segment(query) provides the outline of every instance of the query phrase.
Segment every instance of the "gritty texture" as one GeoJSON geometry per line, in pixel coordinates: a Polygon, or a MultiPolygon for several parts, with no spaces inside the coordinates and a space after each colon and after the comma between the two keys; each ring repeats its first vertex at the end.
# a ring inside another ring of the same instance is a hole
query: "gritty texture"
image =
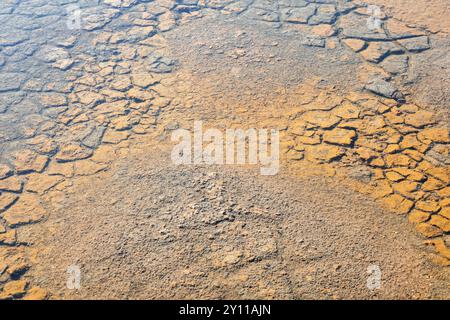
{"type": "Polygon", "coordinates": [[[81,184],[62,206],[46,223],[44,228],[38,230],[44,242],[39,241],[47,250],[39,255],[39,264],[31,274],[37,283],[61,298],[170,299],[200,298],[231,299],[291,299],[388,298],[403,299],[448,298],[445,277],[438,267],[432,265],[425,256],[423,246],[404,220],[387,211],[378,209],[374,202],[359,194],[345,189],[325,178],[297,179],[284,175],[262,178],[257,170],[194,166],[179,167],[168,164],[165,157],[147,155],[129,158],[119,164],[113,176],[106,180],[101,179],[88,186],[81,184]],[[72,291],[65,288],[67,268],[73,264],[81,268],[81,290],[72,291]],[[368,277],[367,268],[373,265],[379,266],[382,273],[380,289],[371,290],[366,287],[368,277]]]}
{"type": "MultiPolygon", "coordinates": [[[[164,144],[174,129],[181,128],[191,130],[193,121],[202,119],[206,126],[218,128],[275,128],[280,130],[282,166],[293,180],[312,174],[331,177],[334,182],[349,188],[379,201],[370,205],[371,210],[389,210],[409,220],[415,231],[434,253],[429,256],[446,271],[450,263],[449,97],[448,26],[439,16],[445,16],[446,3],[418,1],[406,6],[404,1],[375,1],[206,0],[109,0],[105,1],[9,0],[0,2],[0,191],[0,299],[44,299],[61,294],[61,281],[51,283],[43,278],[36,253],[47,252],[43,243],[53,231],[52,222],[60,210],[72,210],[70,199],[82,199],[82,189],[73,190],[79,180],[85,183],[116,174],[115,162],[134,150],[145,150],[147,142],[164,144]],[[39,276],[41,287],[36,286],[34,275],[39,276]]],[[[235,264],[250,258],[231,249],[224,262],[235,264]]],[[[405,232],[402,225],[391,226],[391,215],[385,219],[386,231],[405,232]]],[[[106,239],[102,226],[89,223],[99,241],[106,239]]],[[[88,232],[81,220],[79,225],[69,223],[60,227],[88,232]]],[[[110,206],[122,216],[128,209],[117,202],[110,206]]],[[[210,290],[210,295],[233,295],[234,290],[210,290]]],[[[277,254],[291,246],[276,238],[277,254]]],[[[419,297],[446,296],[430,289],[429,294],[419,290],[419,297]]],[[[154,193],[172,194],[172,190],[156,185],[154,193]]],[[[274,296],[281,297],[295,296],[292,288],[274,296]]],[[[127,170],[138,174],[140,163],[134,162],[127,170]]],[[[170,275],[175,288],[183,276],[170,275]]],[[[407,246],[415,240],[404,235],[402,245],[407,246]]],[[[239,183],[246,185],[251,179],[243,173],[239,183]]],[[[364,207],[362,198],[351,203],[356,208],[364,207]]],[[[415,272],[412,262],[404,269],[406,273],[415,272]]],[[[230,231],[230,244],[240,239],[230,231]]],[[[91,297],[100,297],[102,290],[91,291],[91,297]]],[[[306,223],[313,237],[315,225],[306,223]]],[[[95,252],[87,242],[85,252],[95,252]]],[[[162,201],[161,206],[170,210],[169,203],[162,201]]],[[[137,276],[134,290],[142,283],[137,276]]],[[[418,250],[415,254],[420,262],[422,251],[418,250]]],[[[339,218],[346,212],[336,208],[339,218]]],[[[349,292],[336,297],[353,297],[349,292]]],[[[123,179],[122,189],[130,182],[123,179]]],[[[116,238],[119,248],[125,244],[116,238]]],[[[176,228],[168,222],[165,228],[176,228]]],[[[121,231],[110,231],[116,237],[121,231]]],[[[206,272],[201,277],[213,276],[206,272]]]]}

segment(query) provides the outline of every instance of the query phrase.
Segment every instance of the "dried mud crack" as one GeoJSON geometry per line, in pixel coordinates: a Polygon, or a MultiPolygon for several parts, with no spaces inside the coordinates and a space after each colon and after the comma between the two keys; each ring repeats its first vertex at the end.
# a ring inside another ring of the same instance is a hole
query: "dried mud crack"
{"type": "MultiPolygon", "coordinates": [[[[279,298],[299,299],[362,298],[449,298],[450,228],[449,42],[448,25],[420,13],[413,19],[405,8],[379,0],[368,1],[210,0],[201,1],[127,0],[81,1],[9,0],[0,4],[0,111],[0,299],[93,298],[279,298]],[[171,131],[178,128],[191,130],[195,119],[215,128],[270,128],[281,130],[282,173],[272,179],[255,175],[252,168],[172,167],[169,156],[171,131]],[[68,266],[82,266],[84,290],[70,291],[65,286],[68,266]],[[368,265],[379,265],[383,273],[383,287],[378,291],[368,290],[365,280],[368,265]]],[[[445,4],[433,3],[428,12],[446,12],[445,4]]],[[[411,6],[410,12],[421,12],[422,1],[411,6]]]]}
{"type": "Polygon", "coordinates": [[[167,152],[154,153],[149,149],[126,157],[115,166],[112,175],[79,183],[74,189],[72,195],[59,205],[46,223],[23,233],[24,238],[40,239],[36,245],[46,251],[39,253],[39,263],[29,273],[38,284],[49,289],[59,298],[174,299],[193,298],[235,299],[239,298],[266,299],[413,298],[445,298],[447,289],[444,274],[429,262],[420,241],[404,219],[377,208],[373,201],[328,179],[318,177],[301,179],[282,174],[276,177],[261,177],[258,170],[195,166],[178,167],[167,163],[167,152]],[[70,291],[65,286],[66,270],[59,267],[78,264],[82,270],[82,290],[70,291]],[[383,274],[381,290],[367,290],[367,267],[379,264],[383,274]]]}

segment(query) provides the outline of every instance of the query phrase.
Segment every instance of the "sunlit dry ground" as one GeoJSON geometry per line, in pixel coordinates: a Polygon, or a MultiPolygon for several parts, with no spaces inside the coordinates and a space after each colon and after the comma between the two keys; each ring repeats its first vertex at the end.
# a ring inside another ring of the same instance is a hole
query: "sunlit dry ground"
{"type": "Polygon", "coordinates": [[[0,121],[0,297],[33,299],[52,298],[279,298],[302,299],[380,298],[449,298],[450,199],[448,110],[449,106],[448,23],[437,17],[448,10],[443,3],[416,2],[406,7],[402,1],[372,1],[381,7],[370,7],[359,1],[244,0],[232,1],[140,1],[136,0],[74,1],[13,0],[0,3],[0,121]],[[261,177],[256,166],[174,166],[169,158],[171,133],[180,127],[191,130],[196,119],[209,128],[263,128],[280,130],[281,168],[277,176],[261,177]],[[382,272],[382,288],[367,288],[367,268],[376,265],[382,272]],[[68,266],[81,269],[81,286],[77,291],[66,287],[68,266]]]}

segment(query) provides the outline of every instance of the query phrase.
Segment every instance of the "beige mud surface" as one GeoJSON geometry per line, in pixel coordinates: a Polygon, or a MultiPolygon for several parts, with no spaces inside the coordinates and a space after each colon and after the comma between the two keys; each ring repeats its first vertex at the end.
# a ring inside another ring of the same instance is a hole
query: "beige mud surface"
{"type": "Polygon", "coordinates": [[[446,1],[374,1],[232,0],[107,0],[103,1],[9,0],[0,4],[0,99],[0,299],[157,298],[401,299],[450,299],[450,140],[449,129],[450,83],[448,23],[441,23],[446,1]],[[173,166],[170,157],[172,131],[180,128],[191,130],[198,119],[208,128],[276,129],[280,131],[280,174],[264,178],[256,166],[173,166]],[[381,288],[374,290],[367,287],[367,268],[377,267],[381,273],[381,288]],[[69,290],[67,269],[75,266],[81,270],[81,289],[69,290]],[[69,28],[67,17],[77,3],[82,18],[79,27],[69,28]],[[367,4],[381,5],[381,14],[372,17],[367,4]]]}
{"type": "Polygon", "coordinates": [[[386,9],[387,12],[398,19],[404,21],[410,24],[422,26],[433,32],[441,32],[450,33],[450,23],[448,17],[450,13],[450,4],[448,1],[432,0],[420,0],[412,2],[409,0],[370,0],[368,3],[379,5],[386,9]]]}
{"type": "Polygon", "coordinates": [[[232,167],[174,166],[167,162],[168,154],[160,148],[131,153],[116,164],[107,176],[77,182],[69,197],[59,204],[47,222],[23,237],[40,240],[35,246],[46,249],[38,254],[39,262],[31,274],[39,285],[50,289],[58,298],[121,299],[274,299],[371,299],[447,298],[446,276],[440,268],[430,263],[422,243],[405,220],[382,208],[365,196],[349,190],[329,178],[294,178],[284,172],[275,177],[262,177],[258,170],[232,167]],[[80,290],[69,290],[65,287],[67,275],[65,266],[77,265],[82,269],[80,290]],[[375,266],[381,270],[381,288],[372,290],[367,287],[368,269],[375,266]]]}

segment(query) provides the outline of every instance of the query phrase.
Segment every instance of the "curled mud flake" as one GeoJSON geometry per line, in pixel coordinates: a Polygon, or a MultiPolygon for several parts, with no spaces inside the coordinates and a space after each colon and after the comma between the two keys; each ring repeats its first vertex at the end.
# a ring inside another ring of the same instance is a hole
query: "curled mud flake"
{"type": "Polygon", "coordinates": [[[65,179],[60,176],[54,176],[43,174],[32,174],[27,177],[28,178],[25,188],[26,191],[39,194],[43,194],[57,185],[65,179]]]}
{"type": "Polygon", "coordinates": [[[49,160],[47,156],[40,155],[32,150],[24,150],[15,154],[15,156],[13,164],[17,173],[20,174],[25,174],[31,172],[42,172],[46,167],[49,160]]]}
{"type": "Polygon", "coordinates": [[[426,143],[434,142],[441,143],[450,143],[450,134],[448,129],[446,128],[426,128],[418,133],[418,139],[423,142],[426,143]]]}
{"type": "Polygon", "coordinates": [[[400,45],[404,47],[407,50],[415,53],[424,51],[430,49],[429,37],[425,36],[415,38],[411,38],[399,40],[400,45]]]}
{"type": "Polygon", "coordinates": [[[415,208],[416,208],[423,211],[431,213],[436,213],[438,210],[439,212],[440,207],[437,201],[418,201],[415,206],[415,208]]]}
{"type": "Polygon", "coordinates": [[[324,38],[316,36],[307,36],[302,40],[302,44],[306,46],[324,48],[326,43],[324,38]]]}
{"type": "Polygon", "coordinates": [[[83,14],[83,21],[81,24],[82,29],[89,31],[97,30],[102,28],[112,21],[116,17],[120,14],[118,9],[109,8],[111,9],[99,7],[100,8],[94,7],[92,8],[84,9],[83,14]]]}
{"type": "Polygon", "coordinates": [[[409,63],[408,65],[409,60],[408,56],[404,55],[391,55],[383,60],[380,64],[383,69],[387,72],[393,75],[405,74],[408,70],[409,63]]]}
{"type": "Polygon", "coordinates": [[[421,150],[422,143],[418,140],[416,134],[411,134],[409,135],[403,136],[401,142],[399,143],[399,147],[402,149],[408,149],[412,148],[416,149],[421,150]]]}
{"type": "Polygon", "coordinates": [[[393,194],[383,198],[383,202],[394,212],[398,213],[399,214],[407,214],[411,209],[414,205],[414,202],[405,198],[400,195],[396,194],[393,194]]]}
{"type": "Polygon", "coordinates": [[[419,111],[420,109],[419,107],[413,104],[409,104],[408,103],[401,105],[397,107],[398,110],[404,113],[411,114],[413,114],[419,111]]]}
{"type": "Polygon", "coordinates": [[[93,175],[106,169],[107,169],[108,165],[104,164],[97,163],[89,159],[88,160],[84,160],[78,161],[75,163],[75,175],[80,176],[84,176],[93,175]]]}
{"type": "Polygon", "coordinates": [[[18,279],[22,277],[30,268],[30,265],[27,259],[24,255],[24,250],[20,251],[19,252],[19,248],[10,249],[7,260],[8,265],[7,272],[12,279],[18,279]]]}
{"type": "Polygon", "coordinates": [[[384,168],[386,165],[385,161],[380,157],[381,158],[374,158],[369,160],[369,165],[376,168],[384,168]]]}
{"type": "Polygon", "coordinates": [[[446,188],[438,191],[446,191],[446,193],[444,194],[438,193],[440,197],[441,196],[443,198],[441,202],[441,207],[450,207],[450,187],[446,188]],[[445,190],[446,189],[448,190],[445,190]]]}
{"type": "Polygon", "coordinates": [[[96,149],[94,154],[90,159],[95,162],[100,163],[110,163],[114,159],[116,150],[114,146],[106,144],[103,144],[96,149]]]}
{"type": "Polygon", "coordinates": [[[409,26],[403,22],[395,19],[389,19],[385,24],[386,29],[388,30],[389,36],[393,39],[401,40],[403,38],[412,38],[424,35],[426,34],[418,28],[414,28],[409,26]]]}
{"type": "Polygon", "coordinates": [[[426,191],[436,191],[444,187],[446,185],[441,181],[432,177],[428,177],[428,179],[422,184],[421,189],[421,190],[426,191]]]}
{"type": "Polygon", "coordinates": [[[286,158],[288,161],[291,160],[298,161],[304,159],[304,152],[297,150],[293,149],[289,149],[286,154],[286,158]]]}
{"type": "Polygon", "coordinates": [[[126,8],[130,7],[134,5],[139,1],[137,0],[105,0],[104,3],[113,7],[120,8],[126,8]]]}
{"type": "MultiPolygon", "coordinates": [[[[342,170],[345,170],[347,176],[357,183],[370,184],[370,188],[373,189],[372,187],[375,185],[375,181],[379,182],[381,178],[382,179],[377,172],[377,169],[368,168],[367,166],[363,165],[356,165],[353,167],[349,167],[342,170]]],[[[339,171],[338,174],[340,173],[339,171]]]]}
{"type": "Polygon", "coordinates": [[[394,84],[383,79],[377,78],[372,78],[374,79],[370,79],[365,87],[366,89],[367,90],[383,97],[396,99],[397,100],[401,101],[405,100],[403,95],[394,84]]]}
{"type": "Polygon", "coordinates": [[[144,90],[137,88],[131,88],[127,93],[127,94],[130,99],[133,99],[139,101],[143,101],[152,100],[154,97],[154,93],[150,91],[144,90]]]}
{"type": "Polygon", "coordinates": [[[119,91],[125,91],[131,87],[131,81],[129,77],[127,76],[118,76],[114,78],[114,79],[110,84],[111,89],[119,91]]]}
{"type": "MultiPolygon", "coordinates": [[[[450,220],[450,206],[447,206],[443,208],[439,211],[439,215],[443,216],[445,218],[450,220]]],[[[441,202],[442,207],[443,206],[449,203],[444,202],[441,202]]],[[[450,201],[448,201],[449,202],[450,204],[450,201]]]]}
{"type": "Polygon", "coordinates": [[[289,123],[289,128],[288,126],[289,133],[293,134],[294,135],[303,135],[305,132],[306,124],[304,120],[302,119],[295,119],[289,123]]]}
{"type": "Polygon", "coordinates": [[[432,216],[429,222],[430,224],[435,226],[447,233],[450,232],[450,220],[443,217],[444,216],[438,215],[432,215],[432,216]]]}
{"type": "Polygon", "coordinates": [[[74,46],[78,39],[76,36],[71,36],[67,38],[56,39],[55,42],[55,44],[60,47],[66,48],[70,48],[74,46]]]}
{"type": "Polygon", "coordinates": [[[176,16],[172,13],[170,12],[166,12],[159,16],[158,17],[158,29],[162,32],[164,32],[172,30],[177,24],[176,16]]]}
{"type": "Polygon", "coordinates": [[[305,121],[311,123],[311,124],[319,126],[325,129],[331,128],[332,127],[339,123],[340,119],[332,114],[328,112],[322,111],[310,111],[305,113],[304,113],[301,118],[305,121]]]}
{"type": "Polygon", "coordinates": [[[435,247],[436,252],[447,259],[450,259],[450,249],[446,244],[442,238],[437,238],[439,239],[433,239],[426,242],[426,243],[435,247]]]}
{"type": "Polygon", "coordinates": [[[3,245],[12,246],[16,244],[16,238],[17,240],[16,234],[16,230],[10,230],[3,233],[0,233],[0,245],[3,245]]]}
{"type": "Polygon", "coordinates": [[[313,134],[313,132],[311,132],[311,135],[305,135],[296,137],[295,140],[298,144],[315,145],[319,144],[321,143],[321,139],[320,135],[316,134],[313,134]]]}
{"type": "Polygon", "coordinates": [[[408,216],[408,220],[412,223],[416,224],[426,222],[430,217],[431,216],[430,213],[417,210],[416,211],[415,209],[411,211],[408,216]]]}
{"type": "Polygon", "coordinates": [[[332,113],[344,119],[350,120],[351,119],[358,119],[361,111],[359,107],[347,101],[346,100],[343,104],[338,106],[332,110],[332,113]]]}
{"type": "Polygon", "coordinates": [[[108,99],[112,100],[116,100],[125,99],[126,97],[126,96],[125,92],[117,91],[118,90],[113,90],[106,88],[104,88],[99,90],[99,93],[107,98],[107,101],[109,101],[108,99]]]}
{"type": "Polygon", "coordinates": [[[74,82],[79,85],[83,85],[89,87],[93,87],[97,85],[100,80],[98,80],[94,75],[88,74],[90,75],[83,76],[79,78],[74,82]]]}
{"type": "Polygon", "coordinates": [[[132,131],[134,134],[143,135],[147,133],[148,129],[147,127],[141,125],[137,125],[132,128],[132,131]]]}
{"type": "Polygon", "coordinates": [[[132,125],[128,116],[122,116],[116,118],[111,121],[111,125],[115,130],[119,131],[123,131],[131,129],[132,125]]]}
{"type": "Polygon", "coordinates": [[[338,160],[340,158],[345,154],[345,149],[337,146],[320,144],[316,146],[311,146],[305,147],[306,153],[306,159],[312,162],[321,163],[327,163],[338,160]]]}
{"type": "Polygon", "coordinates": [[[41,47],[37,53],[36,52],[36,57],[40,60],[49,63],[53,63],[62,60],[70,58],[70,55],[68,51],[64,49],[59,47],[46,45],[46,46],[41,47]]]}
{"type": "Polygon", "coordinates": [[[29,289],[26,294],[23,298],[23,300],[32,300],[36,301],[40,300],[44,300],[48,298],[49,294],[47,291],[47,290],[37,287],[33,287],[29,289]]]}
{"type": "Polygon", "coordinates": [[[75,161],[84,159],[88,158],[93,155],[93,150],[89,148],[80,145],[74,144],[69,144],[61,147],[59,151],[55,156],[56,161],[61,163],[75,161]]]}
{"type": "Polygon", "coordinates": [[[153,76],[149,73],[150,74],[135,74],[131,76],[131,80],[133,84],[142,88],[146,88],[152,85],[159,83],[159,79],[153,76]]]}
{"type": "Polygon", "coordinates": [[[0,164],[0,180],[2,180],[9,177],[13,174],[13,171],[9,166],[4,164],[0,164]]]}
{"type": "Polygon", "coordinates": [[[73,163],[60,163],[53,161],[49,164],[47,171],[45,172],[49,175],[60,175],[66,177],[72,177],[73,175],[73,163]]]}
{"type": "Polygon", "coordinates": [[[319,25],[312,28],[312,31],[315,35],[323,37],[330,37],[335,35],[336,33],[336,32],[331,25],[321,24],[323,25],[319,25]]]}
{"type": "Polygon", "coordinates": [[[430,224],[431,223],[423,222],[425,223],[420,223],[416,225],[416,230],[425,237],[428,238],[432,238],[440,236],[443,234],[443,231],[439,228],[430,224]]]}
{"type": "Polygon", "coordinates": [[[307,24],[309,19],[313,16],[316,11],[316,5],[312,4],[302,8],[294,8],[282,9],[281,14],[282,12],[282,20],[289,23],[303,24],[307,24]]]}
{"type": "Polygon", "coordinates": [[[308,21],[308,24],[311,25],[330,24],[329,25],[333,24],[336,20],[338,13],[334,4],[320,4],[315,13],[308,21]]]}
{"type": "Polygon", "coordinates": [[[103,142],[109,144],[117,144],[128,139],[130,135],[131,134],[127,131],[117,131],[112,129],[108,129],[105,134],[103,138],[103,142]]]}
{"type": "Polygon", "coordinates": [[[94,148],[98,147],[101,143],[105,130],[106,132],[106,127],[104,126],[95,126],[96,127],[92,128],[92,131],[87,134],[82,140],[82,144],[90,148],[94,148]]]}
{"type": "Polygon", "coordinates": [[[405,155],[400,153],[395,153],[397,154],[388,154],[384,156],[384,158],[386,162],[389,167],[408,167],[413,166],[415,162],[409,157],[405,155]]]}
{"type": "Polygon", "coordinates": [[[446,187],[438,191],[437,194],[442,198],[441,205],[443,207],[450,207],[450,187],[446,187]]]}
{"type": "Polygon", "coordinates": [[[212,257],[212,261],[213,265],[217,268],[222,268],[227,267],[238,264],[241,260],[243,253],[240,251],[236,250],[234,251],[223,253],[219,253],[215,255],[212,257]]]}
{"type": "Polygon", "coordinates": [[[417,128],[422,128],[428,125],[434,124],[435,122],[435,117],[433,113],[428,111],[418,111],[418,112],[408,115],[405,118],[405,123],[409,125],[413,126],[417,128]]]}
{"type": "Polygon", "coordinates": [[[384,151],[384,153],[389,154],[397,153],[397,152],[401,150],[400,146],[397,144],[389,144],[384,151]]]}
{"type": "Polygon", "coordinates": [[[450,166],[450,147],[446,145],[436,144],[435,144],[430,148],[428,148],[422,152],[426,151],[426,155],[429,161],[436,163],[437,163],[442,166],[450,166]]]}
{"type": "Polygon", "coordinates": [[[424,156],[425,155],[415,150],[411,150],[407,149],[409,150],[404,150],[403,153],[408,156],[413,160],[417,162],[419,162],[423,160],[424,156]]]}
{"type": "Polygon", "coordinates": [[[96,105],[100,103],[105,101],[105,97],[102,95],[98,93],[90,91],[82,91],[84,92],[80,92],[77,94],[78,100],[79,102],[85,105],[96,105]]]}
{"type": "Polygon", "coordinates": [[[358,147],[355,151],[362,160],[368,161],[379,156],[379,154],[370,148],[362,146],[363,147],[358,147]]]}
{"type": "Polygon", "coordinates": [[[402,48],[397,46],[393,43],[390,42],[386,42],[370,42],[367,48],[360,53],[363,58],[368,61],[374,63],[379,63],[389,56],[395,54],[400,54],[404,52],[402,48]]]}
{"type": "Polygon", "coordinates": [[[1,92],[14,91],[20,89],[21,85],[25,82],[26,78],[26,75],[22,73],[3,72],[1,73],[0,74],[0,94],[1,92]]]}
{"type": "Polygon", "coordinates": [[[323,136],[323,140],[328,143],[333,144],[345,146],[351,146],[353,143],[357,135],[355,131],[337,128],[336,128],[329,131],[325,131],[325,132],[323,136]]]}
{"type": "Polygon", "coordinates": [[[419,189],[420,185],[416,182],[411,181],[407,180],[405,180],[400,182],[392,184],[393,189],[398,193],[408,198],[413,199],[415,198],[414,193],[415,192],[419,189]]]}
{"type": "Polygon", "coordinates": [[[18,199],[18,195],[11,193],[7,192],[3,192],[1,193],[0,194],[0,213],[4,211],[13,205],[18,199]]]}
{"type": "Polygon", "coordinates": [[[120,115],[126,113],[127,107],[129,104],[128,100],[122,99],[112,102],[108,102],[100,104],[95,107],[94,106],[94,110],[98,111],[98,113],[103,114],[107,114],[111,113],[120,115]]]}
{"type": "Polygon", "coordinates": [[[404,180],[405,178],[404,176],[396,172],[392,171],[389,171],[385,173],[386,178],[391,181],[394,182],[398,182],[404,180]]]}
{"type": "Polygon", "coordinates": [[[158,97],[154,97],[156,98],[152,100],[151,105],[154,108],[152,109],[159,108],[164,108],[168,106],[172,101],[172,99],[170,98],[165,97],[161,97],[157,96],[158,97]]]}

